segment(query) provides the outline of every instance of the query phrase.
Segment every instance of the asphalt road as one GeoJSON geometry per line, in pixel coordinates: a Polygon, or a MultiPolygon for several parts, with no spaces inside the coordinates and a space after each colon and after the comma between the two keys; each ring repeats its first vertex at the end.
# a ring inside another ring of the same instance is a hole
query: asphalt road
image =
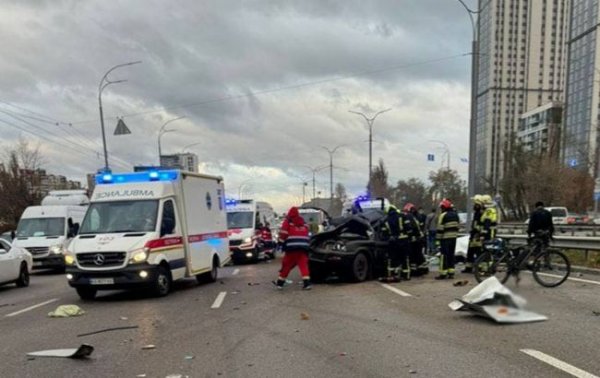
{"type": "MultiPolygon", "coordinates": [[[[549,317],[547,322],[505,326],[462,312],[452,312],[447,305],[451,300],[464,294],[475,285],[471,276],[468,287],[453,287],[451,281],[434,281],[431,276],[385,287],[376,281],[357,284],[336,283],[316,285],[311,292],[302,291],[296,283],[279,292],[270,284],[280,265],[276,262],[229,267],[220,270],[220,279],[214,284],[199,285],[192,279],[179,282],[174,292],[166,298],[150,298],[141,293],[101,292],[95,302],[82,302],[73,289],[69,288],[63,275],[34,274],[29,288],[0,287],[1,377],[137,377],[165,377],[170,375],[196,377],[397,377],[412,376],[435,377],[569,377],[565,370],[600,375],[599,340],[600,313],[600,279],[586,276],[579,278],[592,282],[570,281],[555,289],[545,289],[526,277],[516,289],[513,281],[507,285],[529,300],[529,308],[549,317]],[[54,358],[27,359],[26,353],[39,350],[76,347],[87,342],[96,348],[90,359],[82,360],[54,358]],[[61,304],[77,304],[87,312],[84,316],[62,319],[49,318],[47,314],[61,304]],[[108,328],[138,325],[135,329],[108,332],[82,337],[76,335],[108,328]],[[553,358],[563,361],[562,370],[553,358]],[[155,345],[154,349],[142,349],[149,344],[155,345]]],[[[299,276],[294,272],[291,278],[297,281],[299,276]]]]}

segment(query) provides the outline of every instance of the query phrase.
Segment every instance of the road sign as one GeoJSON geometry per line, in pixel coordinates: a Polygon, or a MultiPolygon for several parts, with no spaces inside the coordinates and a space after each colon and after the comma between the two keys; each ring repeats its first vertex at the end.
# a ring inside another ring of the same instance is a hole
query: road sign
{"type": "Polygon", "coordinates": [[[427,156],[427,160],[430,161],[434,161],[435,157],[434,159],[434,154],[428,154],[427,156]]]}
{"type": "Polygon", "coordinates": [[[131,132],[125,124],[124,121],[120,118],[119,118],[116,129],[115,130],[114,135],[120,135],[131,134],[131,132]]]}
{"type": "Polygon", "coordinates": [[[571,167],[575,167],[579,164],[578,163],[577,159],[571,159],[569,162],[569,166],[571,167]]]}

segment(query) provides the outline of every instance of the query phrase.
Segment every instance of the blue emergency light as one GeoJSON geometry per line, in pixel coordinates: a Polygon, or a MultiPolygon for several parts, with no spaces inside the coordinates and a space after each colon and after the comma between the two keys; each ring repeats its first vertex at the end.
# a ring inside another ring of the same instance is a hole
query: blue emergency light
{"type": "Polygon", "coordinates": [[[151,171],[130,173],[110,174],[100,174],[96,175],[96,185],[109,184],[136,183],[159,181],[173,181],[177,179],[179,174],[178,170],[166,170],[164,171],[151,171]]]}
{"type": "Polygon", "coordinates": [[[237,200],[233,199],[229,198],[231,199],[226,199],[225,201],[225,205],[228,206],[235,206],[237,204],[237,200]]]}

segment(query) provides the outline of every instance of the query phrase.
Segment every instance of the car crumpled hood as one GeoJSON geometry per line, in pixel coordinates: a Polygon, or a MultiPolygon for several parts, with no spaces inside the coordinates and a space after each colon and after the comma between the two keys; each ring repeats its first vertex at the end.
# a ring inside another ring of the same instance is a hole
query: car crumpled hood
{"type": "Polygon", "coordinates": [[[340,221],[334,229],[315,235],[311,239],[311,244],[319,243],[329,239],[337,239],[342,232],[347,232],[350,230],[354,233],[366,235],[368,231],[372,232],[373,230],[372,224],[380,222],[380,219],[376,219],[371,223],[368,218],[361,214],[356,214],[337,221],[340,221]]]}

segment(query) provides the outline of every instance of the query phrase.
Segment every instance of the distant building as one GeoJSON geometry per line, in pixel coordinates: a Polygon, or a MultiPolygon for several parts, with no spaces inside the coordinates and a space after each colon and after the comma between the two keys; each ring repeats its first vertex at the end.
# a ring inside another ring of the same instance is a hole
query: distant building
{"type": "Polygon", "coordinates": [[[598,165],[600,109],[600,55],[600,12],[598,0],[572,0],[570,12],[570,26],[568,38],[568,68],[567,75],[565,116],[563,138],[563,162],[569,166],[589,171],[595,178],[600,177],[600,169],[598,165]]]}
{"type": "Polygon", "coordinates": [[[69,180],[64,176],[61,175],[47,174],[46,170],[41,169],[31,170],[21,169],[20,173],[27,178],[28,188],[31,192],[35,192],[43,196],[47,195],[51,190],[63,190],[82,189],[81,182],[77,181],[69,180]]]}
{"type": "Polygon", "coordinates": [[[537,154],[546,154],[558,158],[559,153],[562,113],[563,108],[562,103],[556,102],[550,102],[521,115],[517,132],[517,140],[527,151],[531,151],[537,154]]]}
{"type": "MultiPolygon", "coordinates": [[[[542,0],[528,1],[522,0],[500,1],[478,0],[480,12],[478,25],[479,45],[479,65],[476,98],[476,160],[470,164],[475,164],[475,193],[486,191],[485,183],[490,182],[495,189],[506,171],[504,148],[510,137],[518,130],[521,115],[551,101],[561,101],[564,95],[569,18],[568,15],[570,0],[542,0]]],[[[579,3],[584,1],[574,0],[579,3]]]]}
{"type": "Polygon", "coordinates": [[[161,167],[169,168],[173,168],[180,169],[191,172],[198,172],[198,158],[196,154],[192,153],[181,153],[183,154],[161,155],[160,158],[160,163],[161,167]]]}

